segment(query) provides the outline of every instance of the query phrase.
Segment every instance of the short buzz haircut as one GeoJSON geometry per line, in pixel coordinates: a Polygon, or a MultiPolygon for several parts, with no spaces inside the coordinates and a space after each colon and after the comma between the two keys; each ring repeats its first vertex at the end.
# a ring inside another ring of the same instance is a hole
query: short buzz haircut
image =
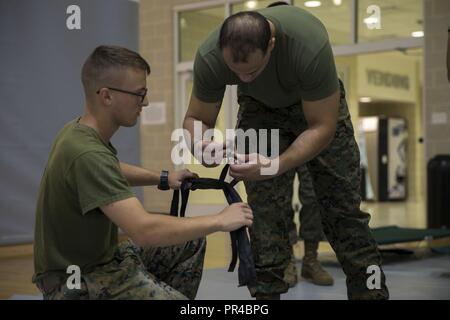
{"type": "Polygon", "coordinates": [[[265,56],[271,36],[270,26],[266,18],[258,12],[250,11],[243,11],[230,16],[224,22],[220,30],[219,45],[220,49],[228,48],[231,49],[232,56],[235,63],[243,62],[247,62],[249,54],[253,52],[257,49],[260,49],[265,56]]]}
{"type": "Polygon", "coordinates": [[[151,71],[149,64],[137,53],[126,48],[115,46],[111,46],[101,45],[96,48],[89,56],[86,60],[82,68],[81,77],[86,96],[87,97],[91,95],[108,81],[114,71],[126,68],[133,68],[144,71],[149,75],[151,71]]]}

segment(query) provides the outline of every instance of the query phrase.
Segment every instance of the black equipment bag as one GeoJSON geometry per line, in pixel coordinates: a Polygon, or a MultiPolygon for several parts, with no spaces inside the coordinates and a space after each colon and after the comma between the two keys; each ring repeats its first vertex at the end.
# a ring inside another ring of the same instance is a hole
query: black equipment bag
{"type": "MultiPolygon", "coordinates": [[[[184,217],[190,192],[199,189],[212,189],[223,190],[225,196],[229,204],[243,202],[238,193],[234,188],[238,181],[233,179],[231,182],[226,182],[225,179],[228,171],[229,165],[227,164],[222,171],[219,179],[203,178],[190,178],[183,181],[180,189],[174,191],[171,207],[171,216],[177,216],[184,217]],[[181,191],[181,207],[179,210],[179,201],[181,191]]],[[[227,272],[233,272],[235,268],[238,258],[239,258],[238,278],[239,286],[256,284],[256,274],[254,262],[249,239],[247,233],[246,227],[241,227],[240,229],[230,232],[232,252],[232,259],[227,272]]]]}
{"type": "Polygon", "coordinates": [[[445,227],[450,228],[450,155],[437,155],[428,162],[427,169],[427,206],[428,228],[440,228],[445,227]]]}

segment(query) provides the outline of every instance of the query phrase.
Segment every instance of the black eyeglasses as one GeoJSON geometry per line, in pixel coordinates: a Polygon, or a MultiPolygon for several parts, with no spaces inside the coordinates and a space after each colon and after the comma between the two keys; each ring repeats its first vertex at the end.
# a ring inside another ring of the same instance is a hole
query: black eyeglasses
{"type": "MultiPolygon", "coordinates": [[[[120,92],[125,93],[132,95],[137,96],[141,98],[141,103],[143,102],[147,94],[148,90],[146,87],[143,92],[144,93],[139,93],[125,90],[119,89],[118,88],[106,87],[106,88],[111,90],[120,92]]],[[[100,90],[100,89],[95,93],[99,94],[100,90]]]]}

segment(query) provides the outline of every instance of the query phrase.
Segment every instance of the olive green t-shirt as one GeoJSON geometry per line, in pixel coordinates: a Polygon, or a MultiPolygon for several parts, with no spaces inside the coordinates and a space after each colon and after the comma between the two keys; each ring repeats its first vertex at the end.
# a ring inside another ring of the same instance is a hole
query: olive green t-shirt
{"type": "Polygon", "coordinates": [[[124,199],[136,196],[120,170],[119,161],[116,156],[117,152],[112,145],[104,142],[95,130],[74,120],[68,123],[58,134],[53,144],[49,158],[42,178],[37,203],[34,248],[35,279],[40,275],[50,271],[65,272],[70,264],[80,266],[82,272],[86,272],[93,267],[111,260],[118,243],[118,229],[99,207],[124,199]]]}
{"type": "Polygon", "coordinates": [[[194,83],[193,92],[196,97],[205,102],[217,102],[222,100],[226,85],[238,84],[238,95],[248,95],[270,107],[274,108],[290,106],[299,102],[303,99],[307,101],[315,101],[328,97],[338,89],[338,79],[333,54],[326,29],[318,19],[305,10],[292,6],[279,6],[263,9],[258,11],[275,25],[276,33],[275,45],[268,64],[260,75],[250,83],[244,83],[228,68],[224,61],[218,44],[220,28],[211,33],[199,48],[194,61],[194,83]]]}

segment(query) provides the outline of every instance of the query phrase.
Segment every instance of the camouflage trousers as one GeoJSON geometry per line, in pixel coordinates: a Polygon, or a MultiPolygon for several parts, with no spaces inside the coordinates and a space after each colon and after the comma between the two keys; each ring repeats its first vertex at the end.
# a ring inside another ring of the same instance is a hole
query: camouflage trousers
{"type": "Polygon", "coordinates": [[[304,241],[317,242],[324,240],[325,236],[323,232],[320,212],[321,208],[317,201],[314,190],[312,179],[305,164],[295,169],[298,176],[299,182],[299,187],[298,194],[301,205],[299,215],[300,227],[298,233],[294,220],[294,212],[292,211],[292,215],[289,234],[291,246],[293,245],[298,241],[299,235],[304,241]]]}
{"type": "MultiPolygon", "coordinates": [[[[340,114],[334,138],[328,147],[305,165],[311,176],[317,201],[321,208],[320,212],[323,230],[336,254],[346,276],[347,294],[349,299],[387,299],[389,295],[385,282],[385,276],[381,268],[381,257],[368,225],[370,215],[360,210],[360,166],[359,150],[354,137],[354,133],[346,101],[344,88],[341,83],[340,114]],[[367,286],[373,265],[379,270],[380,286],[375,288],[367,286]]],[[[262,294],[276,294],[288,292],[288,285],[284,280],[284,272],[292,257],[292,247],[289,241],[290,222],[293,216],[291,202],[293,190],[292,186],[295,170],[291,170],[279,176],[263,181],[245,182],[249,203],[254,213],[254,222],[250,232],[251,242],[257,275],[257,285],[249,287],[251,295],[262,294]]],[[[271,108],[248,96],[240,96],[237,128],[244,129],[279,129],[279,150],[280,154],[287,149],[300,134],[308,128],[302,109],[301,104],[280,108],[271,108]]],[[[270,154],[270,143],[268,143],[268,153],[270,154]]]]}
{"type": "Polygon", "coordinates": [[[138,300],[178,300],[195,299],[202,275],[204,256],[207,241],[203,238],[180,245],[167,247],[139,248],[130,241],[120,243],[112,261],[106,264],[98,266],[92,271],[81,275],[81,289],[69,289],[66,283],[66,276],[58,274],[49,274],[37,281],[37,286],[43,293],[45,299],[70,299],[74,300],[83,299],[115,299],[138,300]],[[46,287],[44,281],[52,280],[56,284],[51,288],[46,287]]]}

